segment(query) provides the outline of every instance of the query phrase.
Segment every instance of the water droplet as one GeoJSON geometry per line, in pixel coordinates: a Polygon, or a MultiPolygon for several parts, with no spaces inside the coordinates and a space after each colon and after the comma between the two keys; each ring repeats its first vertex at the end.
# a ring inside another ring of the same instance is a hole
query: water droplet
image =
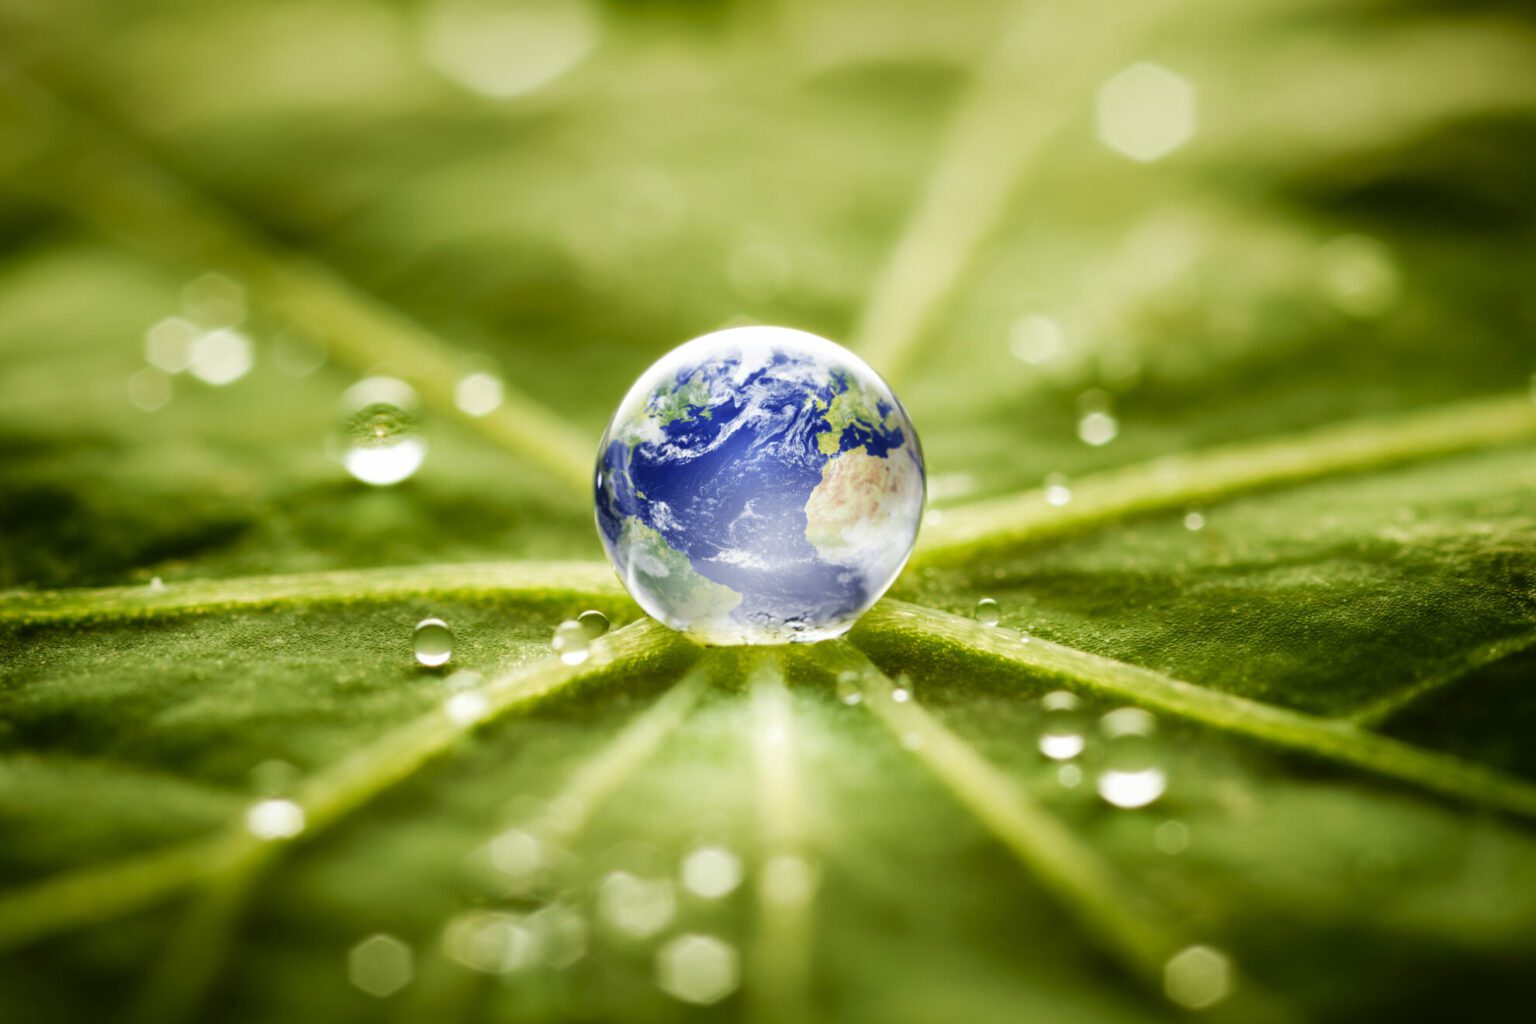
{"type": "Polygon", "coordinates": [[[444,712],[453,723],[461,727],[467,727],[482,721],[489,713],[489,703],[484,694],[473,690],[467,690],[452,695],[444,704],[444,712]]]}
{"type": "Polygon", "coordinates": [[[1183,525],[1186,530],[1193,532],[1197,532],[1203,530],[1206,524],[1206,520],[1204,514],[1197,510],[1189,510],[1183,518],[1183,525]]]}
{"type": "Polygon", "coordinates": [[[1084,723],[1080,700],[1072,693],[1065,691],[1057,691],[1046,694],[1041,700],[1042,718],[1038,740],[1038,748],[1042,754],[1053,760],[1068,760],[1082,753],[1085,746],[1084,723]]]}
{"type": "Polygon", "coordinates": [[[444,933],[443,950],[448,957],[474,970],[491,974],[508,974],[531,965],[537,956],[537,946],[534,934],[512,915],[493,911],[474,911],[455,918],[449,923],[444,933]]]}
{"type": "Polygon", "coordinates": [[[1224,953],[1211,947],[1198,945],[1186,948],[1170,958],[1164,967],[1164,989],[1169,999],[1181,1007],[1192,1010],[1206,1009],[1220,1003],[1230,995],[1233,985],[1231,962],[1224,953]]]}
{"type": "Polygon", "coordinates": [[[1107,444],[1118,435],[1118,422],[1109,412],[1089,412],[1080,418],[1077,428],[1079,439],[1091,446],[1099,447],[1107,444]]]}
{"type": "Polygon", "coordinates": [[[501,405],[503,400],[503,384],[499,378],[484,372],[475,372],[464,377],[455,385],[455,404],[461,411],[470,416],[481,417],[489,414],[501,405]]]}
{"type": "Polygon", "coordinates": [[[978,623],[986,627],[996,627],[1000,621],[1000,608],[998,602],[991,598],[982,598],[977,603],[975,610],[975,617],[978,623]]]}
{"type": "Polygon", "coordinates": [[[246,292],[241,284],[221,274],[208,272],[188,283],[181,291],[181,308],[189,319],[206,328],[225,328],[239,325],[246,317],[246,292]]]}
{"type": "Polygon", "coordinates": [[[1082,768],[1072,763],[1065,763],[1058,766],[1057,773],[1057,782],[1065,788],[1074,788],[1081,784],[1083,777],[1082,768]]]}
{"type": "Polygon", "coordinates": [[[191,345],[201,332],[196,325],[181,317],[167,317],[153,324],[145,333],[145,358],[152,366],[168,374],[178,374],[188,369],[191,363],[191,345]]]}
{"type": "Polygon", "coordinates": [[[606,615],[600,611],[594,610],[588,610],[581,613],[576,620],[583,628],[589,639],[596,639],[605,635],[610,630],[610,622],[606,615]]]}
{"type": "Polygon", "coordinates": [[[254,348],[247,335],[229,328],[220,328],[199,335],[191,344],[189,370],[193,376],[212,386],[224,386],[232,383],[247,375],[254,363],[254,348]]]}
{"type": "Polygon", "coordinates": [[[642,878],[625,871],[614,871],[605,876],[599,885],[597,900],[599,915],[612,929],[636,939],[646,939],[662,931],[672,923],[676,909],[676,902],[671,885],[666,880],[642,878]]]}
{"type": "Polygon", "coordinates": [[[302,807],[292,801],[284,799],[266,799],[251,805],[247,810],[245,821],[247,831],[257,839],[272,841],[292,838],[300,834],[305,826],[305,813],[302,807]]]}
{"type": "Polygon", "coordinates": [[[904,749],[915,752],[923,748],[924,743],[922,735],[915,731],[906,731],[900,738],[900,742],[904,749]]]}
{"type": "Polygon", "coordinates": [[[1168,820],[1158,826],[1154,833],[1154,842],[1157,848],[1162,852],[1169,855],[1176,855],[1182,852],[1188,847],[1189,839],[1189,828],[1181,822],[1176,820],[1168,820]]]}
{"type": "Polygon", "coordinates": [[[905,703],[910,701],[912,696],[912,686],[910,678],[903,672],[896,677],[891,693],[891,699],[899,703],[905,703]]]}
{"type": "Polygon", "coordinates": [[[809,903],[814,896],[818,881],[816,866],[803,857],[796,854],[777,854],[770,858],[761,869],[760,885],[763,897],[770,902],[785,906],[803,906],[809,903]]]}
{"type": "Polygon", "coordinates": [[[252,791],[263,797],[275,797],[291,790],[299,780],[299,770],[289,762],[277,759],[270,759],[257,764],[249,773],[252,791]]]}
{"type": "Polygon", "coordinates": [[[698,1005],[710,1005],[718,1002],[736,990],[740,980],[739,955],[734,947],[718,938],[699,934],[684,934],[670,941],[658,951],[656,962],[657,984],[663,991],[682,1001],[698,1005]]]}
{"type": "Polygon", "coordinates": [[[1009,346],[1011,353],[1022,362],[1033,365],[1041,365],[1051,362],[1065,352],[1065,343],[1062,328],[1057,321],[1046,316],[1031,314],[1020,318],[1010,329],[1009,346]]]}
{"type": "Polygon", "coordinates": [[[861,703],[863,699],[860,674],[853,670],[849,669],[839,672],[836,682],[838,699],[844,704],[851,706],[861,703]]]}
{"type": "Polygon", "coordinates": [[[413,646],[416,661],[423,666],[433,668],[439,667],[447,663],[451,658],[454,638],[452,631],[444,621],[436,617],[424,619],[414,629],[413,646]]]}
{"type": "Polygon", "coordinates": [[[369,937],[352,948],[348,955],[348,978],[355,987],[367,994],[379,998],[391,996],[409,984],[414,974],[414,957],[410,947],[394,936],[381,933],[369,937]]]}
{"type": "Polygon", "coordinates": [[[274,341],[274,362],[280,372],[295,378],[304,378],[314,373],[326,363],[327,352],[324,346],[291,329],[286,329],[278,333],[274,341]]]}
{"type": "Polygon", "coordinates": [[[1141,62],[1124,69],[1108,80],[1099,88],[1096,99],[1096,119],[1098,136],[1107,147],[1139,163],[1156,160],[1181,147],[1193,137],[1197,122],[1197,105],[1195,89],[1187,79],[1157,64],[1141,62]]]}
{"type": "Polygon", "coordinates": [[[580,665],[588,659],[590,652],[590,637],[588,631],[578,620],[566,620],[558,625],[554,631],[551,642],[551,647],[563,663],[570,666],[580,665]]]}
{"type": "Polygon", "coordinates": [[[1106,714],[1100,721],[1100,730],[1105,738],[1104,757],[1097,780],[1097,791],[1105,801],[1117,807],[1131,809],[1147,806],[1159,798],[1166,788],[1166,776],[1162,766],[1163,758],[1156,739],[1156,722],[1152,715],[1140,708],[1124,707],[1106,714]]]}
{"type": "Polygon", "coordinates": [[[681,874],[684,887],[698,896],[708,899],[718,899],[730,894],[739,886],[742,876],[741,860],[730,850],[717,846],[704,846],[691,851],[683,860],[681,874]]]}
{"type": "Polygon", "coordinates": [[[151,592],[159,593],[165,591],[165,584],[160,576],[153,576],[149,582],[148,587],[151,592]]]}
{"type": "Polygon", "coordinates": [[[345,418],[343,463],[354,478],[373,486],[390,486],[409,478],[420,468],[426,456],[426,443],[419,435],[419,426],[415,413],[417,402],[415,391],[403,382],[390,377],[371,377],[358,382],[343,394],[340,404],[345,418]]]}
{"type": "Polygon", "coordinates": [[[1045,478],[1044,495],[1047,504],[1053,507],[1061,507],[1066,505],[1072,500],[1072,493],[1068,485],[1067,477],[1060,473],[1051,473],[1045,478]]]}

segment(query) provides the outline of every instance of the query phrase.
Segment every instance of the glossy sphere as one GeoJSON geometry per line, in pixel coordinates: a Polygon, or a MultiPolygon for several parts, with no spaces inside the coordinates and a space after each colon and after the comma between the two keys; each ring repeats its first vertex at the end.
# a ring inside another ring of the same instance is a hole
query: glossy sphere
{"type": "Polygon", "coordinates": [[[911,553],[921,518],[926,484],[921,448],[909,417],[883,380],[853,354],[825,339],[781,327],[744,327],[709,334],[670,352],[643,374],[620,405],[602,442],[596,474],[597,523],[608,553],[630,595],[654,618],[712,644],[762,644],[821,639],[842,634],[890,586],[911,553]]]}

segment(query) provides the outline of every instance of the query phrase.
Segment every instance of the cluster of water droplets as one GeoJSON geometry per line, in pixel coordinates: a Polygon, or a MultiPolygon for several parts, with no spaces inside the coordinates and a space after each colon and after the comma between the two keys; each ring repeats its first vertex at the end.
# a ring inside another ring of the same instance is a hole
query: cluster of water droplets
{"type": "Polygon", "coordinates": [[[222,274],[209,272],[184,285],[176,312],[153,323],[144,333],[145,366],[128,377],[127,394],[131,405],[150,413],[167,405],[174,395],[176,378],[184,376],[213,387],[229,386],[247,375],[255,364],[256,349],[251,337],[243,328],[247,314],[246,290],[236,281],[222,274]]]}

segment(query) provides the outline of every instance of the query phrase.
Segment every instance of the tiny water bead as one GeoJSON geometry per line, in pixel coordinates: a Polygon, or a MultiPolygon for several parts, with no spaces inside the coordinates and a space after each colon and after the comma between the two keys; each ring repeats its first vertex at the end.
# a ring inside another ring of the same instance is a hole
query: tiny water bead
{"type": "Polygon", "coordinates": [[[413,650],[417,662],[424,667],[435,668],[445,665],[450,659],[452,655],[454,636],[451,630],[443,620],[438,618],[428,618],[419,622],[415,628],[413,638],[413,650]]]}
{"type": "Polygon", "coordinates": [[[977,603],[975,609],[975,617],[978,623],[986,627],[994,627],[998,625],[1001,617],[999,603],[993,598],[982,598],[977,603]]]}
{"type": "Polygon", "coordinates": [[[844,705],[853,706],[862,702],[863,696],[860,673],[850,669],[839,672],[836,681],[836,686],[838,698],[844,705]]]}
{"type": "Polygon", "coordinates": [[[1086,745],[1083,716],[1079,699],[1072,692],[1056,691],[1047,694],[1041,699],[1042,719],[1038,740],[1038,749],[1045,756],[1053,760],[1068,760],[1082,753],[1086,745]]]}
{"type": "Polygon", "coordinates": [[[1167,780],[1163,765],[1163,753],[1158,743],[1156,721],[1151,714],[1140,708],[1125,707],[1109,712],[1100,721],[1100,731],[1104,739],[1104,754],[1097,780],[1098,795],[1113,806],[1128,809],[1144,807],[1156,801],[1164,792],[1167,780]]]}
{"type": "Polygon", "coordinates": [[[419,435],[416,392],[408,385],[391,377],[370,377],[359,382],[344,392],[340,403],[344,419],[342,462],[350,474],[361,482],[376,486],[390,486],[408,479],[420,468],[426,456],[426,442],[419,435]]]}
{"type": "Polygon", "coordinates": [[[1072,496],[1067,477],[1060,473],[1051,473],[1045,478],[1043,492],[1046,503],[1053,507],[1062,507],[1070,503],[1072,496]]]}
{"type": "Polygon", "coordinates": [[[1198,532],[1204,529],[1206,523],[1206,519],[1203,513],[1198,510],[1190,510],[1184,516],[1182,521],[1185,529],[1191,532],[1198,532]]]}
{"type": "Polygon", "coordinates": [[[684,888],[703,899],[719,899],[728,895],[738,887],[742,879],[742,867],[740,859],[731,850],[717,846],[705,846],[694,849],[682,861],[681,875],[684,888]]]}
{"type": "Polygon", "coordinates": [[[577,620],[566,620],[558,625],[554,631],[551,641],[551,647],[563,663],[570,666],[580,665],[588,659],[590,653],[591,635],[585,625],[577,620]]]}
{"type": "Polygon", "coordinates": [[[912,695],[912,684],[909,676],[903,673],[896,677],[891,693],[891,700],[900,703],[910,702],[912,695]]]}
{"type": "Polygon", "coordinates": [[[1228,957],[1221,951],[1209,946],[1196,945],[1185,948],[1170,958],[1164,966],[1164,988],[1169,1000],[1188,1010],[1202,1010],[1212,1007],[1226,999],[1233,989],[1232,966],[1228,957]]]}
{"type": "Polygon", "coordinates": [[[597,639],[605,635],[610,630],[610,622],[606,615],[600,611],[594,610],[588,610],[581,613],[576,620],[583,628],[590,639],[597,639]]]}
{"type": "Polygon", "coordinates": [[[740,984],[740,957],[733,946],[715,937],[698,934],[685,934],[670,941],[658,951],[656,961],[657,984],[665,992],[681,1001],[703,1006],[717,1003],[733,992],[740,984]]]}
{"type": "Polygon", "coordinates": [[[248,808],[245,819],[246,829],[254,838],[270,841],[289,839],[298,835],[305,829],[306,817],[303,808],[291,800],[274,798],[259,801],[248,808]]]}
{"type": "Polygon", "coordinates": [[[740,327],[708,334],[670,352],[645,372],[622,400],[603,439],[595,475],[597,521],[602,541],[626,589],[651,616],[704,642],[722,644],[808,642],[842,635],[890,586],[910,555],[922,516],[925,493],[924,459],[912,422],[885,382],[857,356],[823,338],[784,327],[740,327]]]}

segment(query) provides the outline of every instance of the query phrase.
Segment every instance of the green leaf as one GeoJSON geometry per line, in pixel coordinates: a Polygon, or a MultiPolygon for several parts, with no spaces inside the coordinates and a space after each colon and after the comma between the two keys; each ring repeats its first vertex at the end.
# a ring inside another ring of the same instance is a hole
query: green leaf
{"type": "Polygon", "coordinates": [[[533,94],[497,99],[469,89],[431,38],[452,2],[0,5],[0,860],[0,1019],[673,1021],[691,1013],[765,1021],[1106,1020],[1500,1019],[1523,1000],[1536,959],[1536,697],[1536,432],[1531,155],[1536,22],[1510,5],[1253,3],[869,4],[511,5],[590,15],[593,49],[533,94]],[[855,346],[892,380],[923,434],[931,508],[909,570],[845,640],[773,651],[699,648],[641,615],[604,561],[590,518],[590,463],[606,417],[641,370],[670,346],[736,319],[804,326],[855,346]],[[428,456],[417,475],[390,489],[356,483],[334,457],[345,389],[382,372],[417,389],[428,456]],[[227,387],[146,369],[145,336],[210,275],[243,298],[255,364],[227,387]],[[1164,158],[1138,164],[1101,143],[1100,86],[1139,60],[1164,65],[1195,88],[1195,135],[1164,158]],[[1152,713],[1151,762],[1165,788],[1145,807],[1109,788],[1124,706],[1152,713]],[[1058,763],[1039,750],[1059,690],[1075,695],[1085,751],[1058,763]],[[614,624],[577,665],[549,650],[554,626],[592,608],[614,624]],[[434,616],[456,636],[446,668],[416,664],[412,628],[434,616]],[[503,379],[502,403],[482,416],[458,407],[456,385],[477,371],[503,379]]]}

